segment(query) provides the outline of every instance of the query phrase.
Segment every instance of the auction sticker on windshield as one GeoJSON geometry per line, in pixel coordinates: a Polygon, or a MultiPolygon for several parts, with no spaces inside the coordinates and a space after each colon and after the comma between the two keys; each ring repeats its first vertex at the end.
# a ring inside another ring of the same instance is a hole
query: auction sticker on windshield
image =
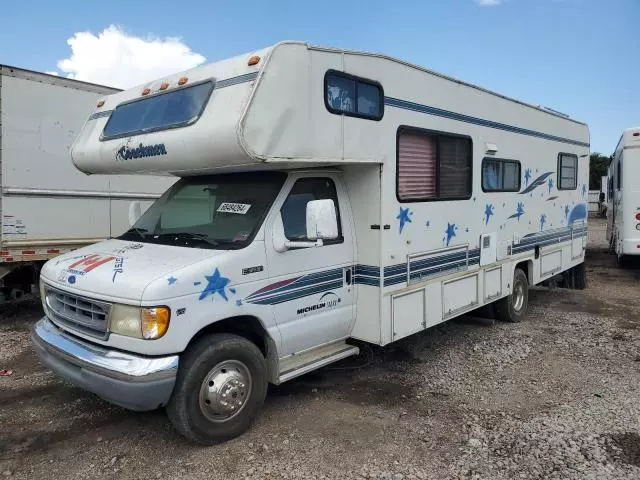
{"type": "Polygon", "coordinates": [[[250,204],[233,203],[229,202],[224,202],[218,207],[217,212],[226,213],[230,213],[241,214],[243,215],[247,213],[251,206],[250,204]]]}

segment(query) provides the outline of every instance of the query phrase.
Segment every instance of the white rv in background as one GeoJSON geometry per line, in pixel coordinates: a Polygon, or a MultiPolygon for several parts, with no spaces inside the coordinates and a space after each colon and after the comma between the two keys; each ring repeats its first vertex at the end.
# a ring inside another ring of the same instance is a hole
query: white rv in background
{"type": "Polygon", "coordinates": [[[496,317],[510,322],[524,319],[528,302],[528,287],[562,273],[567,284],[583,288],[589,157],[588,126],[558,113],[529,105],[386,56],[285,42],[265,49],[174,75],[107,97],[77,138],[72,153],[75,166],[88,173],[169,173],[181,178],[122,236],[54,259],[44,266],[41,277],[45,317],[34,327],[34,343],[43,362],[63,377],[119,405],[140,411],[165,406],[175,428],[191,440],[208,444],[240,434],[257,415],[270,382],[277,384],[359,352],[352,339],[383,346],[485,305],[493,304],[496,317]]]}
{"type": "Polygon", "coordinates": [[[32,285],[37,283],[39,268],[47,260],[60,254],[120,234],[126,230],[130,201],[142,201],[145,208],[176,180],[169,177],[87,176],[76,169],[71,162],[70,149],[72,143],[101,97],[115,93],[120,90],[7,66],[0,65],[0,151],[1,179],[0,204],[2,219],[2,229],[0,241],[0,302],[16,298],[30,291],[32,285]]]}
{"type": "Polygon", "coordinates": [[[609,166],[608,175],[607,238],[620,263],[624,264],[629,257],[640,255],[640,127],[625,129],[619,141],[609,166]]]}

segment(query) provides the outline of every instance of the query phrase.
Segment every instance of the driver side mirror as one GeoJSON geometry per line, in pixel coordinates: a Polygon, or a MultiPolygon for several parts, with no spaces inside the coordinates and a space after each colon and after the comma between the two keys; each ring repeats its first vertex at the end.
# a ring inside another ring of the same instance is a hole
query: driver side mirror
{"type": "Polygon", "coordinates": [[[286,251],[291,248],[305,248],[320,247],[324,244],[323,240],[329,240],[338,238],[339,236],[336,209],[333,200],[329,199],[309,201],[306,205],[306,234],[308,241],[289,241],[285,234],[283,221],[281,212],[279,213],[273,225],[273,245],[275,250],[281,253],[286,251]]]}
{"type": "Polygon", "coordinates": [[[133,226],[140,218],[142,214],[141,207],[141,203],[138,201],[134,201],[130,203],[128,216],[129,226],[133,226]]]}
{"type": "Polygon", "coordinates": [[[338,238],[338,228],[336,210],[333,200],[329,199],[323,199],[321,200],[314,200],[307,203],[306,210],[306,222],[307,238],[311,240],[330,240],[338,238]]]}

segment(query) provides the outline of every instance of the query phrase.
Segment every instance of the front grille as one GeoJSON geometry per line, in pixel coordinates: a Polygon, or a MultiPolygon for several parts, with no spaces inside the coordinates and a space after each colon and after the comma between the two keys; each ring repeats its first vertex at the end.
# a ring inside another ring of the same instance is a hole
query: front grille
{"type": "Polygon", "coordinates": [[[108,321],[111,304],[109,303],[98,301],[45,286],[46,303],[50,319],[61,327],[76,331],[99,339],[106,340],[109,334],[108,329],[108,321]]]}

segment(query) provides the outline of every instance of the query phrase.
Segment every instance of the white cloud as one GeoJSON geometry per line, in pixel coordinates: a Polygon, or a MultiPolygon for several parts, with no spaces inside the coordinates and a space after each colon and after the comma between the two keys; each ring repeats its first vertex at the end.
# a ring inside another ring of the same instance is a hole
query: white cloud
{"type": "Polygon", "coordinates": [[[502,1],[504,0],[476,0],[476,4],[477,3],[481,6],[494,6],[499,5],[504,2],[502,1]]]}
{"type": "Polygon", "coordinates": [[[78,32],[66,41],[71,49],[71,55],[57,62],[57,68],[69,78],[122,88],[126,88],[141,84],[154,79],[197,66],[205,61],[205,57],[193,51],[178,38],[171,37],[161,38],[150,37],[142,38],[130,35],[118,26],[112,25],[96,35],[90,32],[78,32]]]}
{"type": "Polygon", "coordinates": [[[51,75],[58,76],[59,74],[58,72],[54,71],[47,71],[44,73],[51,75]]]}

